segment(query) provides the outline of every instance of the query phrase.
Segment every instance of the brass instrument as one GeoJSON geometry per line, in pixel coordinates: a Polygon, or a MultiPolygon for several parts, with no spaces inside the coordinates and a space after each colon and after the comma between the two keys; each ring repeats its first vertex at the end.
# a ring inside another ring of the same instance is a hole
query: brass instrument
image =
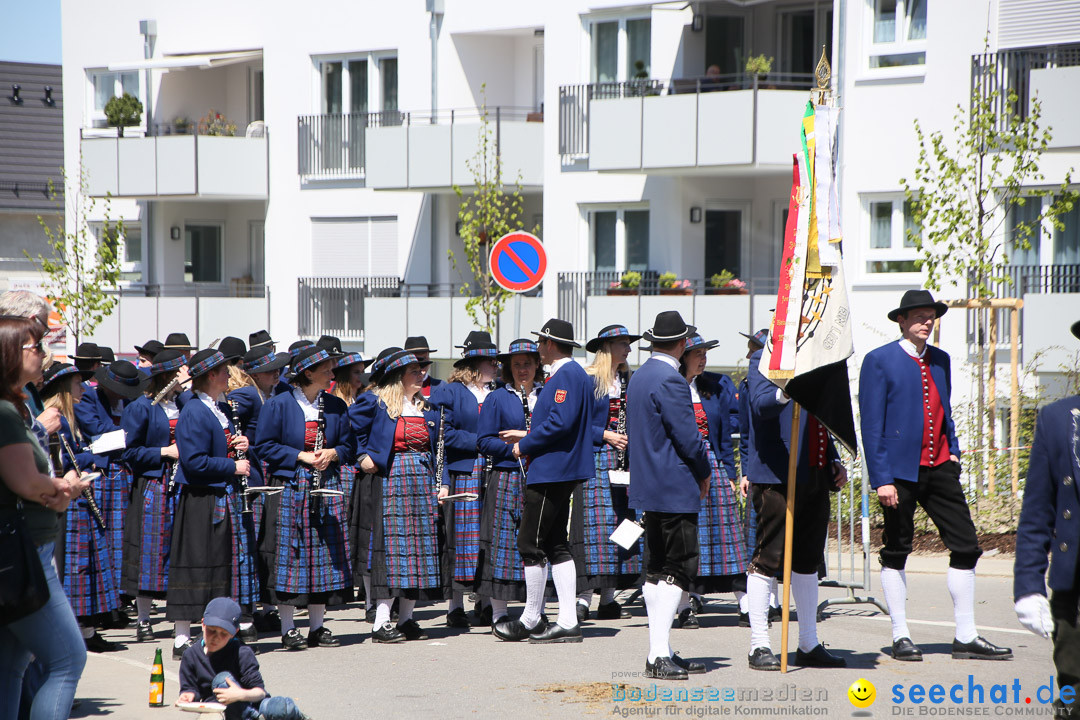
{"type": "MultiPolygon", "coordinates": [[[[87,500],[88,506],[92,514],[102,531],[108,530],[101,511],[94,498],[92,489],[88,487],[82,491],[83,497],[87,500]]],[[[70,461],[75,471],[81,473],[73,451],[67,441],[58,430],[55,435],[67,453],[70,461]]],[[[50,438],[50,446],[52,442],[50,438]]]]}
{"type": "MultiPolygon", "coordinates": [[[[317,399],[316,406],[318,413],[316,434],[313,451],[316,454],[323,449],[325,441],[325,432],[326,422],[324,408],[324,392],[320,391],[317,399]]],[[[310,495],[317,497],[322,496],[344,496],[343,491],[322,488],[323,472],[313,467],[310,489],[310,495]]]]}
{"type": "MultiPolygon", "coordinates": [[[[241,490],[242,496],[242,514],[253,514],[253,509],[251,503],[251,496],[249,491],[248,476],[244,475],[240,475],[241,490]]],[[[236,404],[233,400],[226,400],[230,408],[234,427],[238,436],[243,434],[236,404]]],[[[235,452],[237,460],[246,460],[246,452],[238,449],[235,452]]]]}

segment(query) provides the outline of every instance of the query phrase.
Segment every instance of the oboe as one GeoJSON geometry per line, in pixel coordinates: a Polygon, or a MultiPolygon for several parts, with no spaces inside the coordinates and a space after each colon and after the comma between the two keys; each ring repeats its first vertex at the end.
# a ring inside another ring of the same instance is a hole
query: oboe
{"type": "Polygon", "coordinates": [[[439,420],[439,426],[436,444],[435,472],[436,478],[436,493],[442,491],[442,477],[444,469],[444,409],[440,407],[439,420]]]}
{"type": "MultiPolygon", "coordinates": [[[[252,514],[253,510],[250,498],[248,482],[248,476],[242,474],[240,477],[242,497],[242,514],[252,514]]],[[[228,404],[230,408],[234,427],[238,435],[243,435],[240,420],[235,401],[227,400],[228,404]]],[[[246,460],[246,452],[238,449],[235,452],[237,460],[246,460]]]]}
{"type": "MultiPolygon", "coordinates": [[[[104,532],[107,528],[102,513],[93,496],[92,488],[88,487],[83,490],[82,495],[87,501],[88,506],[95,520],[104,532]]],[[[72,465],[76,472],[81,472],[76,461],[75,455],[72,450],[69,444],[59,431],[55,433],[67,454],[72,465]]]]}
{"type": "MultiPolygon", "coordinates": [[[[321,390],[316,401],[317,417],[316,435],[313,448],[313,452],[317,455],[323,448],[325,441],[325,434],[326,422],[324,408],[324,394],[321,390]]],[[[323,471],[319,470],[313,466],[310,494],[314,496],[344,496],[342,491],[326,489],[322,487],[323,471]]]]}

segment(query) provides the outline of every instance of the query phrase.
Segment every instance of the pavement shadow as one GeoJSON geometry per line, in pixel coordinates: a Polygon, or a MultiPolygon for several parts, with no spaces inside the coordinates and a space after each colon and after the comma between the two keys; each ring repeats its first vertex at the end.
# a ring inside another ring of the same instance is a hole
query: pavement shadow
{"type": "MultiPolygon", "coordinates": [[[[829,646],[829,652],[846,660],[846,669],[875,669],[880,663],[882,658],[881,654],[872,652],[856,652],[837,648],[829,646]]],[[[821,668],[805,668],[795,665],[795,652],[790,652],[789,656],[788,671],[804,670],[821,670],[821,668]]],[[[841,670],[845,668],[837,668],[841,670]]]]}
{"type": "MultiPolygon", "coordinates": [[[[931,655],[942,655],[951,657],[952,647],[952,643],[918,643],[919,649],[923,652],[924,658],[931,655]]],[[[881,648],[881,654],[891,659],[892,655],[892,648],[890,644],[881,648]]]]}
{"type": "Polygon", "coordinates": [[[70,718],[80,718],[101,716],[113,714],[115,708],[120,708],[123,704],[114,699],[98,698],[76,698],[78,704],[71,710],[70,718]]]}

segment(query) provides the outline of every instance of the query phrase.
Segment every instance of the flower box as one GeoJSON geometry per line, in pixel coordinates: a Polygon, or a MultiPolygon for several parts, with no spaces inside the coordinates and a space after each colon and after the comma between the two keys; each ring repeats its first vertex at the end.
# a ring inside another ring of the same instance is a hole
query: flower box
{"type": "Polygon", "coordinates": [[[684,288],[680,287],[672,287],[670,288],[659,288],[658,291],[660,295],[678,296],[688,296],[694,294],[693,288],[688,287],[684,288]]]}
{"type": "Polygon", "coordinates": [[[617,287],[607,289],[607,295],[622,296],[635,296],[639,294],[639,288],[617,287]]]}
{"type": "Polygon", "coordinates": [[[745,288],[718,287],[708,287],[706,290],[706,295],[744,295],[748,294],[748,290],[745,288]]]}

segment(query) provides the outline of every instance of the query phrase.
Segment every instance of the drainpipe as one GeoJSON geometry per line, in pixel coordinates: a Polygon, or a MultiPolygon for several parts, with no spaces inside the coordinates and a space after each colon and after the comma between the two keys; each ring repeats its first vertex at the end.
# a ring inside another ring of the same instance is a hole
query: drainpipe
{"type": "MultiPolygon", "coordinates": [[[[437,124],[438,98],[438,38],[445,7],[444,0],[426,0],[426,10],[430,15],[429,32],[430,36],[431,68],[431,80],[430,93],[431,97],[430,124],[437,124]]],[[[436,268],[440,267],[437,261],[438,244],[437,235],[438,219],[436,194],[431,192],[429,196],[431,264],[429,272],[429,277],[432,284],[429,289],[429,294],[435,291],[434,286],[436,279],[436,268]]]]}
{"type": "MultiPolygon", "coordinates": [[[[148,200],[143,203],[143,211],[142,233],[145,249],[143,267],[143,283],[148,285],[155,283],[154,262],[154,239],[156,235],[153,224],[154,216],[154,202],[148,200]]],[[[144,38],[144,59],[152,59],[157,35],[156,20],[141,20],[139,24],[140,32],[144,38]]],[[[153,111],[152,72],[148,67],[144,72],[144,85],[146,89],[144,108],[148,132],[153,121],[153,111]]]]}

